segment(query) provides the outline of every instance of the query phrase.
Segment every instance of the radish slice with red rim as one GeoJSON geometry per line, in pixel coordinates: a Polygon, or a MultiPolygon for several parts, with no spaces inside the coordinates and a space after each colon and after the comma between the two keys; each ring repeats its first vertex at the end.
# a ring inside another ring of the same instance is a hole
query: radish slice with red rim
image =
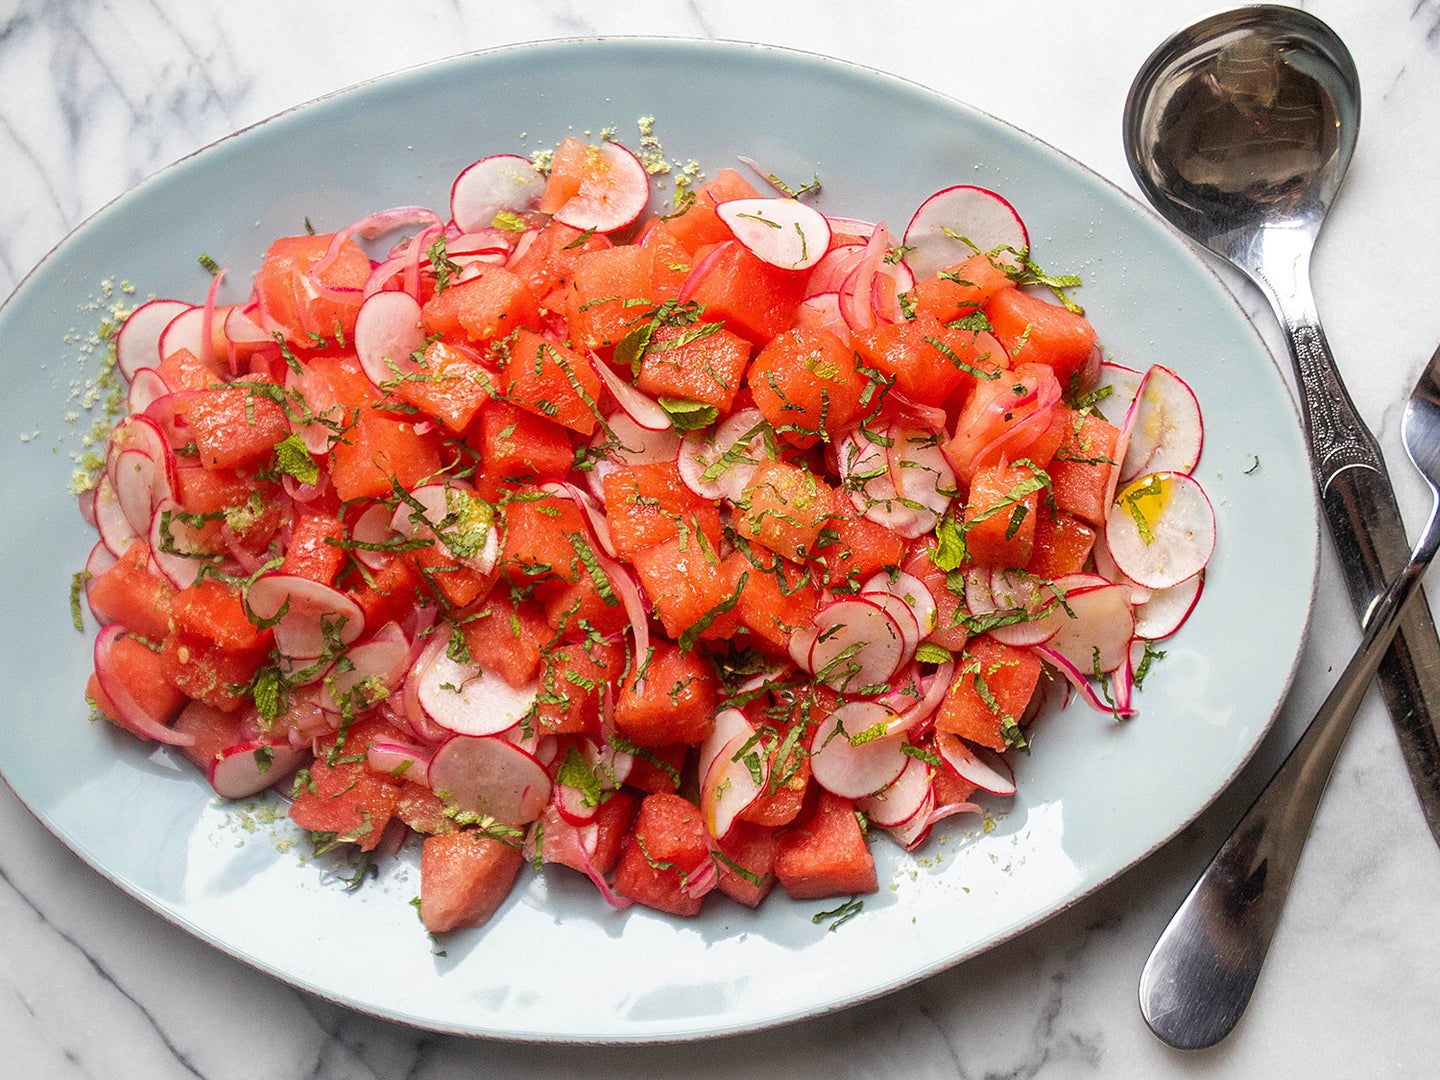
{"type": "Polygon", "coordinates": [[[135,530],[122,506],[115,488],[108,476],[102,476],[95,487],[91,501],[92,511],[101,541],[113,555],[120,556],[139,536],[150,533],[148,528],[142,533],[135,530]]]}
{"type": "Polygon", "coordinates": [[[431,755],[421,748],[405,744],[390,742],[374,742],[366,748],[367,763],[373,771],[399,780],[410,781],[429,786],[429,766],[431,755]]]}
{"type": "Polygon", "coordinates": [[[1099,366],[1095,383],[1090,389],[1086,398],[1101,417],[1117,428],[1123,427],[1138,393],[1144,373],[1120,364],[1103,361],[1099,366]]]}
{"type": "Polygon", "coordinates": [[[1121,573],[1147,589],[1171,588],[1203,570],[1214,550],[1216,534],[1214,512],[1200,484],[1185,473],[1153,473],[1132,482],[1119,493],[1106,521],[1105,540],[1110,554],[1121,573]]]}
{"type": "MultiPolygon", "coordinates": [[[[88,603],[93,582],[118,562],[117,556],[108,549],[101,540],[96,542],[86,560],[83,580],[85,593],[88,603]]],[[[92,603],[90,608],[92,614],[99,625],[107,625],[111,620],[95,610],[92,603]]]]}
{"type": "Polygon", "coordinates": [[[928,837],[933,823],[932,819],[935,812],[935,798],[933,785],[927,789],[925,798],[916,814],[900,825],[887,828],[888,833],[894,841],[908,851],[912,851],[919,847],[928,837]]]}
{"type": "Polygon", "coordinates": [[[131,415],[140,415],[154,401],[171,393],[172,389],[156,369],[147,367],[137,370],[131,380],[127,395],[126,405],[131,415]]]}
{"type": "Polygon", "coordinates": [[[581,181],[578,191],[553,214],[554,219],[575,229],[610,233],[633,223],[645,209],[650,197],[649,181],[644,167],[631,151],[617,143],[607,141],[592,149],[598,158],[599,172],[581,181]]]}
{"type": "Polygon", "coordinates": [[[1202,572],[1172,587],[1153,591],[1146,600],[1135,607],[1135,637],[1148,640],[1158,640],[1168,637],[1178,631],[1193,610],[1203,589],[1204,573],[1202,572]]]}
{"type": "Polygon", "coordinates": [[[308,748],[292,746],[288,741],[267,739],[239,744],[221,750],[209,764],[208,779],[216,794],[225,799],[241,799],[250,797],[285,780],[310,756],[308,748]]]}
{"type": "Polygon", "coordinates": [[[139,449],[128,449],[114,455],[110,471],[115,493],[121,509],[130,525],[137,533],[149,527],[153,509],[160,498],[172,498],[173,491],[157,491],[157,475],[164,477],[163,473],[149,455],[139,449]]]}
{"type": "Polygon", "coordinates": [[[896,530],[905,539],[914,539],[933,531],[940,518],[947,511],[956,492],[956,475],[941,447],[941,439],[932,432],[911,430],[893,426],[890,432],[892,441],[887,451],[889,473],[900,499],[914,511],[916,520],[909,528],[896,530]]]}
{"type": "Polygon", "coordinates": [[[961,738],[949,732],[937,731],[934,738],[935,749],[945,763],[962,779],[978,788],[996,795],[1011,796],[1016,792],[1012,769],[1004,759],[985,748],[973,746],[964,742],[961,738]]]}
{"type": "Polygon", "coordinates": [[[323,682],[319,703],[326,710],[338,713],[356,713],[370,707],[398,686],[409,665],[411,645],[397,625],[389,622],[366,641],[354,643],[347,651],[344,670],[332,670],[323,682]]]}
{"type": "Polygon", "coordinates": [[[1112,672],[1123,663],[1134,631],[1134,618],[1128,586],[1105,584],[1085,589],[1066,591],[1064,603],[1055,606],[1043,622],[1056,628],[1047,643],[1050,649],[1081,670],[1099,674],[1112,672]]]}
{"type": "Polygon", "coordinates": [[[620,409],[641,428],[658,432],[673,428],[672,420],[659,403],[623,379],[607,364],[592,352],[588,356],[591,367],[615,400],[620,409]]]}
{"type": "Polygon", "coordinates": [[[216,556],[205,546],[199,531],[183,520],[181,507],[172,500],[164,499],[155,507],[147,534],[151,564],[179,589],[195,584],[201,565],[218,561],[216,556]]]}
{"type": "Polygon", "coordinates": [[[208,341],[205,336],[206,322],[205,308],[201,306],[191,306],[180,312],[169,322],[160,335],[159,350],[162,359],[170,356],[183,349],[189,351],[198,359],[204,360],[208,352],[208,341]]]}
{"type": "Polygon", "coordinates": [[[726,745],[739,736],[752,737],[755,733],[755,729],[743,712],[737,708],[727,707],[717,712],[710,732],[700,746],[697,757],[697,775],[703,778],[717,759],[726,745]]]}
{"type": "Polygon", "coordinates": [[[517,155],[499,154],[480,159],[461,171],[453,183],[450,195],[451,216],[457,227],[466,233],[490,228],[500,213],[521,214],[536,207],[545,188],[545,178],[528,159],[517,155]]]}
{"type": "Polygon", "coordinates": [[[905,636],[894,616],[874,600],[862,597],[852,597],[832,601],[819,609],[812,621],[819,632],[810,650],[806,669],[821,683],[842,692],[858,693],[882,688],[913,653],[907,654],[905,636]]]}
{"type": "Polygon", "coordinates": [[[863,429],[857,429],[842,440],[836,450],[836,466],[844,487],[848,489],[852,504],[868,519],[898,534],[912,537],[922,535],[926,530],[920,526],[921,517],[919,511],[902,500],[891,471],[891,462],[885,443],[893,440],[893,428],[872,437],[863,429]]]}
{"type": "Polygon", "coordinates": [[[766,441],[768,426],[758,409],[750,408],[734,414],[710,433],[691,432],[682,439],[677,462],[683,481],[690,490],[702,498],[737,502],[761,461],[767,456],[766,441]]]}
{"type": "Polygon", "coordinates": [[[329,586],[302,576],[275,571],[263,574],[251,582],[246,592],[246,602],[249,609],[262,622],[273,622],[276,646],[282,656],[296,660],[314,659],[324,655],[333,638],[347,646],[363,634],[365,627],[364,613],[349,596],[329,586]]]}
{"type": "Polygon", "coordinates": [[[970,615],[980,617],[995,616],[986,620],[986,633],[1003,643],[1017,648],[1047,642],[1056,632],[1058,626],[1044,617],[1056,603],[1055,591],[1046,589],[1034,578],[1011,571],[972,567],[965,575],[965,604],[970,615]]]}
{"type": "Polygon", "coordinates": [[[361,304],[356,320],[354,335],[356,355],[367,377],[378,387],[393,383],[401,376],[417,370],[413,355],[424,346],[425,336],[421,321],[420,303],[408,293],[400,291],[386,291],[373,294],[361,304]]]}
{"type": "Polygon", "coordinates": [[[377,550],[363,545],[382,546],[394,541],[399,535],[391,525],[393,511],[384,504],[377,503],[364,509],[354,520],[350,527],[351,540],[359,545],[351,550],[356,559],[371,569],[379,569],[394,556],[389,552],[377,550]]]}
{"type": "Polygon", "coordinates": [[[850,330],[840,311],[838,293],[828,292],[818,293],[803,300],[797,308],[792,322],[792,326],[824,330],[833,334],[848,348],[852,345],[850,330]]]}
{"type": "Polygon", "coordinates": [[[715,213],[745,248],[765,263],[793,271],[805,270],[815,265],[827,253],[832,229],[824,215],[805,203],[789,198],[775,199],[754,198],[730,200],[717,205],[715,213]]]}
{"type": "Polygon", "coordinates": [[[940,271],[962,262],[976,253],[996,253],[1014,261],[1008,252],[1027,253],[1029,246],[1028,232],[1019,214],[1008,201],[994,191],[971,185],[957,185],[937,192],[924,201],[916,211],[904,233],[905,259],[918,280],[928,279],[940,271]]]}
{"type": "Polygon", "coordinates": [[[818,724],[812,738],[810,763],[815,781],[828,791],[845,798],[856,799],[878,793],[894,782],[912,759],[903,752],[904,738],[901,734],[884,734],[897,717],[893,711],[877,702],[854,701],[843,704],[818,724]]]}
{"type": "Polygon", "coordinates": [[[432,757],[429,772],[431,788],[464,813],[489,817],[504,825],[520,827],[536,820],[551,801],[552,782],[547,772],[537,759],[515,744],[503,738],[456,735],[439,745],[432,757]]]}
{"type": "Polygon", "coordinates": [[[1170,369],[1155,364],[1146,373],[1137,392],[1125,455],[1118,479],[1122,485],[1139,475],[1160,472],[1191,473],[1199,459],[1203,443],[1203,424],[1198,402],[1192,389],[1170,369]]]}
{"type": "Polygon", "coordinates": [[[768,758],[756,735],[743,731],[728,740],[715,756],[702,778],[700,787],[702,819],[711,836],[722,841],[730,832],[737,818],[763,794],[768,776],[768,758]]]}
{"type": "Polygon", "coordinates": [[[191,307],[187,302],[170,299],[155,299],[139,306],[126,318],[116,336],[116,363],[121,374],[129,381],[141,368],[156,368],[163,359],[160,349],[161,335],[176,317],[191,307]]]}
{"type": "Polygon", "coordinates": [[[415,675],[418,698],[427,715],[436,723],[452,732],[472,736],[496,735],[513,727],[532,711],[539,692],[538,682],[532,682],[521,688],[513,687],[498,675],[484,670],[477,665],[459,663],[448,655],[446,648],[441,647],[417,666],[415,675]]]}
{"type": "Polygon", "coordinates": [[[100,688],[119,714],[112,718],[135,734],[169,745],[182,746],[194,745],[193,735],[176,733],[159,718],[149,713],[130,691],[115,667],[114,644],[129,633],[119,623],[113,623],[101,629],[95,640],[93,651],[94,670],[100,688]]]}
{"type": "Polygon", "coordinates": [[[412,490],[397,506],[390,520],[391,529],[404,536],[432,536],[447,557],[483,575],[493,571],[500,555],[500,542],[494,507],[462,482],[453,480],[446,483],[423,485],[412,490]]]}
{"type": "Polygon", "coordinates": [[[906,763],[899,776],[879,793],[861,798],[856,806],[866,814],[872,824],[887,828],[903,826],[924,808],[931,789],[931,767],[917,758],[907,757],[906,763]]]}
{"type": "Polygon", "coordinates": [[[626,465],[660,464],[675,461],[680,451],[681,437],[667,421],[667,427],[657,428],[643,426],[627,412],[621,409],[607,416],[605,425],[595,436],[591,447],[604,453],[606,459],[626,465]]]}

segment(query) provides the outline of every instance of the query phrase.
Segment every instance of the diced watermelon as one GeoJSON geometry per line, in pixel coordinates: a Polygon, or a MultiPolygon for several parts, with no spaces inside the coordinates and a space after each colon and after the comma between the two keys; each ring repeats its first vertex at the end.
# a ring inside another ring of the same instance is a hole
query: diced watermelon
{"type": "Polygon", "coordinates": [[[936,727],[1001,752],[1010,745],[1005,732],[1018,733],[1018,726],[1036,690],[1041,674],[1041,662],[1031,651],[1002,644],[987,635],[972,639],[958,659],[954,680],[936,716],[936,727]]]}
{"type": "Polygon", "coordinates": [[[813,899],[877,892],[878,883],[873,857],[862,833],[851,801],[822,790],[813,815],[794,824],[781,836],[775,857],[774,872],[785,892],[793,899],[813,899]]]}
{"type": "Polygon", "coordinates": [[[421,917],[427,930],[437,933],[483,924],[491,918],[510,892],[523,860],[519,848],[492,838],[475,829],[427,836],[421,851],[421,917]]]}
{"type": "Polygon", "coordinates": [[[652,908],[677,915],[692,916],[699,913],[704,899],[685,892],[684,885],[710,855],[700,808],[677,795],[658,793],[645,796],[632,831],[622,850],[615,874],[614,888],[621,895],[652,908]]]}

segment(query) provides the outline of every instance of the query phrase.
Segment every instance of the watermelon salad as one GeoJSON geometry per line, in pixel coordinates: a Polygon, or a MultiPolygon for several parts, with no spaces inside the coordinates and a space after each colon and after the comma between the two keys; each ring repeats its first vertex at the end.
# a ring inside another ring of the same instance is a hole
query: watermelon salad
{"type": "Polygon", "coordinates": [[[1029,751],[1027,730],[1046,699],[1126,718],[1157,641],[1175,632],[1196,602],[1215,537],[1213,511],[1192,473],[1201,451],[1201,412],[1185,381],[1162,365],[1140,371],[1104,362],[1093,327],[1066,292],[1080,283],[1039,269],[1020,215],[997,193],[964,184],[935,193],[903,228],[822,213],[814,196],[725,169],[656,210],[650,174],[622,144],[565,138],[543,168],[516,154],[482,158],[455,179],[448,211],[392,207],[326,235],[282,236],[268,248],[245,303],[219,304],[220,268],[200,303],[155,298],[129,314],[114,342],[129,398],[81,505],[100,537],[80,578],[99,629],[86,695],[97,715],[189,758],[224,799],[277,790],[321,852],[344,847],[370,857],[420,845],[422,921],[433,933],[481,923],[495,913],[525,864],[559,863],[589,877],[606,903],[694,916],[714,891],[753,907],[777,884],[793,899],[858,895],[878,889],[872,843],[919,847],[939,821],[1016,790],[1008,757],[1029,751]]]}

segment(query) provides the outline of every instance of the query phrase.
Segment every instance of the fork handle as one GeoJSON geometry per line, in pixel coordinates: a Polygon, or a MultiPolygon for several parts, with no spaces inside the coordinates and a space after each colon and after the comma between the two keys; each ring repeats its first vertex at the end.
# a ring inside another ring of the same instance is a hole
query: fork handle
{"type": "Polygon", "coordinates": [[[1434,503],[1423,536],[1401,573],[1375,606],[1360,646],[1298,743],[1238,824],[1163,932],[1142,973],[1139,993],[1142,1012],[1151,1029],[1167,1044],[1187,1050],[1212,1046],[1230,1032],[1247,1005],[1271,941],[1318,805],[1349,727],[1431,559],[1440,545],[1440,516],[1434,503]]]}
{"type": "MultiPolygon", "coordinates": [[[[1300,392],[1300,405],[1321,503],[1356,615],[1363,621],[1385,588],[1400,572],[1411,552],[1394,492],[1377,440],[1359,417],[1337,369],[1322,328],[1309,279],[1310,244],[1303,235],[1268,229],[1263,241],[1263,265],[1253,263],[1245,268],[1269,299],[1284,328],[1300,392]]],[[[1440,843],[1440,643],[1428,605],[1421,599],[1407,609],[1399,634],[1379,668],[1379,682],[1423,815],[1434,837],[1440,843]]]]}

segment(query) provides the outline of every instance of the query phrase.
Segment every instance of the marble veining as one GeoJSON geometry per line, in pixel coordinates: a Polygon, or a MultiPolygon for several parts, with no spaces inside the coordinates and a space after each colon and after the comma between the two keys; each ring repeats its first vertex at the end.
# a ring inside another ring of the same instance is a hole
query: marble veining
{"type": "MultiPolygon", "coordinates": [[[[784,1028],[692,1046],[629,1048],[518,1046],[438,1036],[365,1016],[293,989],[226,957],[130,900],[52,839],[3,786],[0,793],[0,1077],[360,1080],[364,1078],[730,1076],[971,1078],[1432,1076],[1440,1054],[1440,856],[1421,819],[1387,719],[1372,694],[1341,756],[1254,1002],[1233,1037],[1212,1052],[1178,1055],[1151,1038],[1135,1007],[1136,980],[1149,947],[1215,846],[1295,740],[1359,637],[1327,539],[1312,630],[1288,705],[1249,767],[1197,822],[1151,858],[1041,927],[966,964],[874,1002],[784,1028]]],[[[240,126],[350,83],[449,54],[538,38],[643,33],[756,40],[834,55],[925,83],[1019,124],[1133,192],[1119,140],[1119,112],[1133,70],[1168,32],[1214,9],[1209,0],[1093,5],[1051,0],[980,8],[934,0],[853,4],[616,0],[603,6],[553,0],[506,6],[420,0],[407,6],[259,1],[219,9],[172,0],[0,0],[0,295],[5,295],[70,228],[149,173],[240,126]]],[[[1303,4],[1332,25],[1355,51],[1366,100],[1358,155],[1315,257],[1314,284],[1331,343],[1360,413],[1379,437],[1412,530],[1426,510],[1422,485],[1400,466],[1399,401],[1440,337],[1428,260],[1440,244],[1433,180],[1440,172],[1440,2],[1377,6],[1320,0],[1303,4]]],[[[1279,357],[1284,347],[1258,294],[1223,271],[1279,357]]]]}

